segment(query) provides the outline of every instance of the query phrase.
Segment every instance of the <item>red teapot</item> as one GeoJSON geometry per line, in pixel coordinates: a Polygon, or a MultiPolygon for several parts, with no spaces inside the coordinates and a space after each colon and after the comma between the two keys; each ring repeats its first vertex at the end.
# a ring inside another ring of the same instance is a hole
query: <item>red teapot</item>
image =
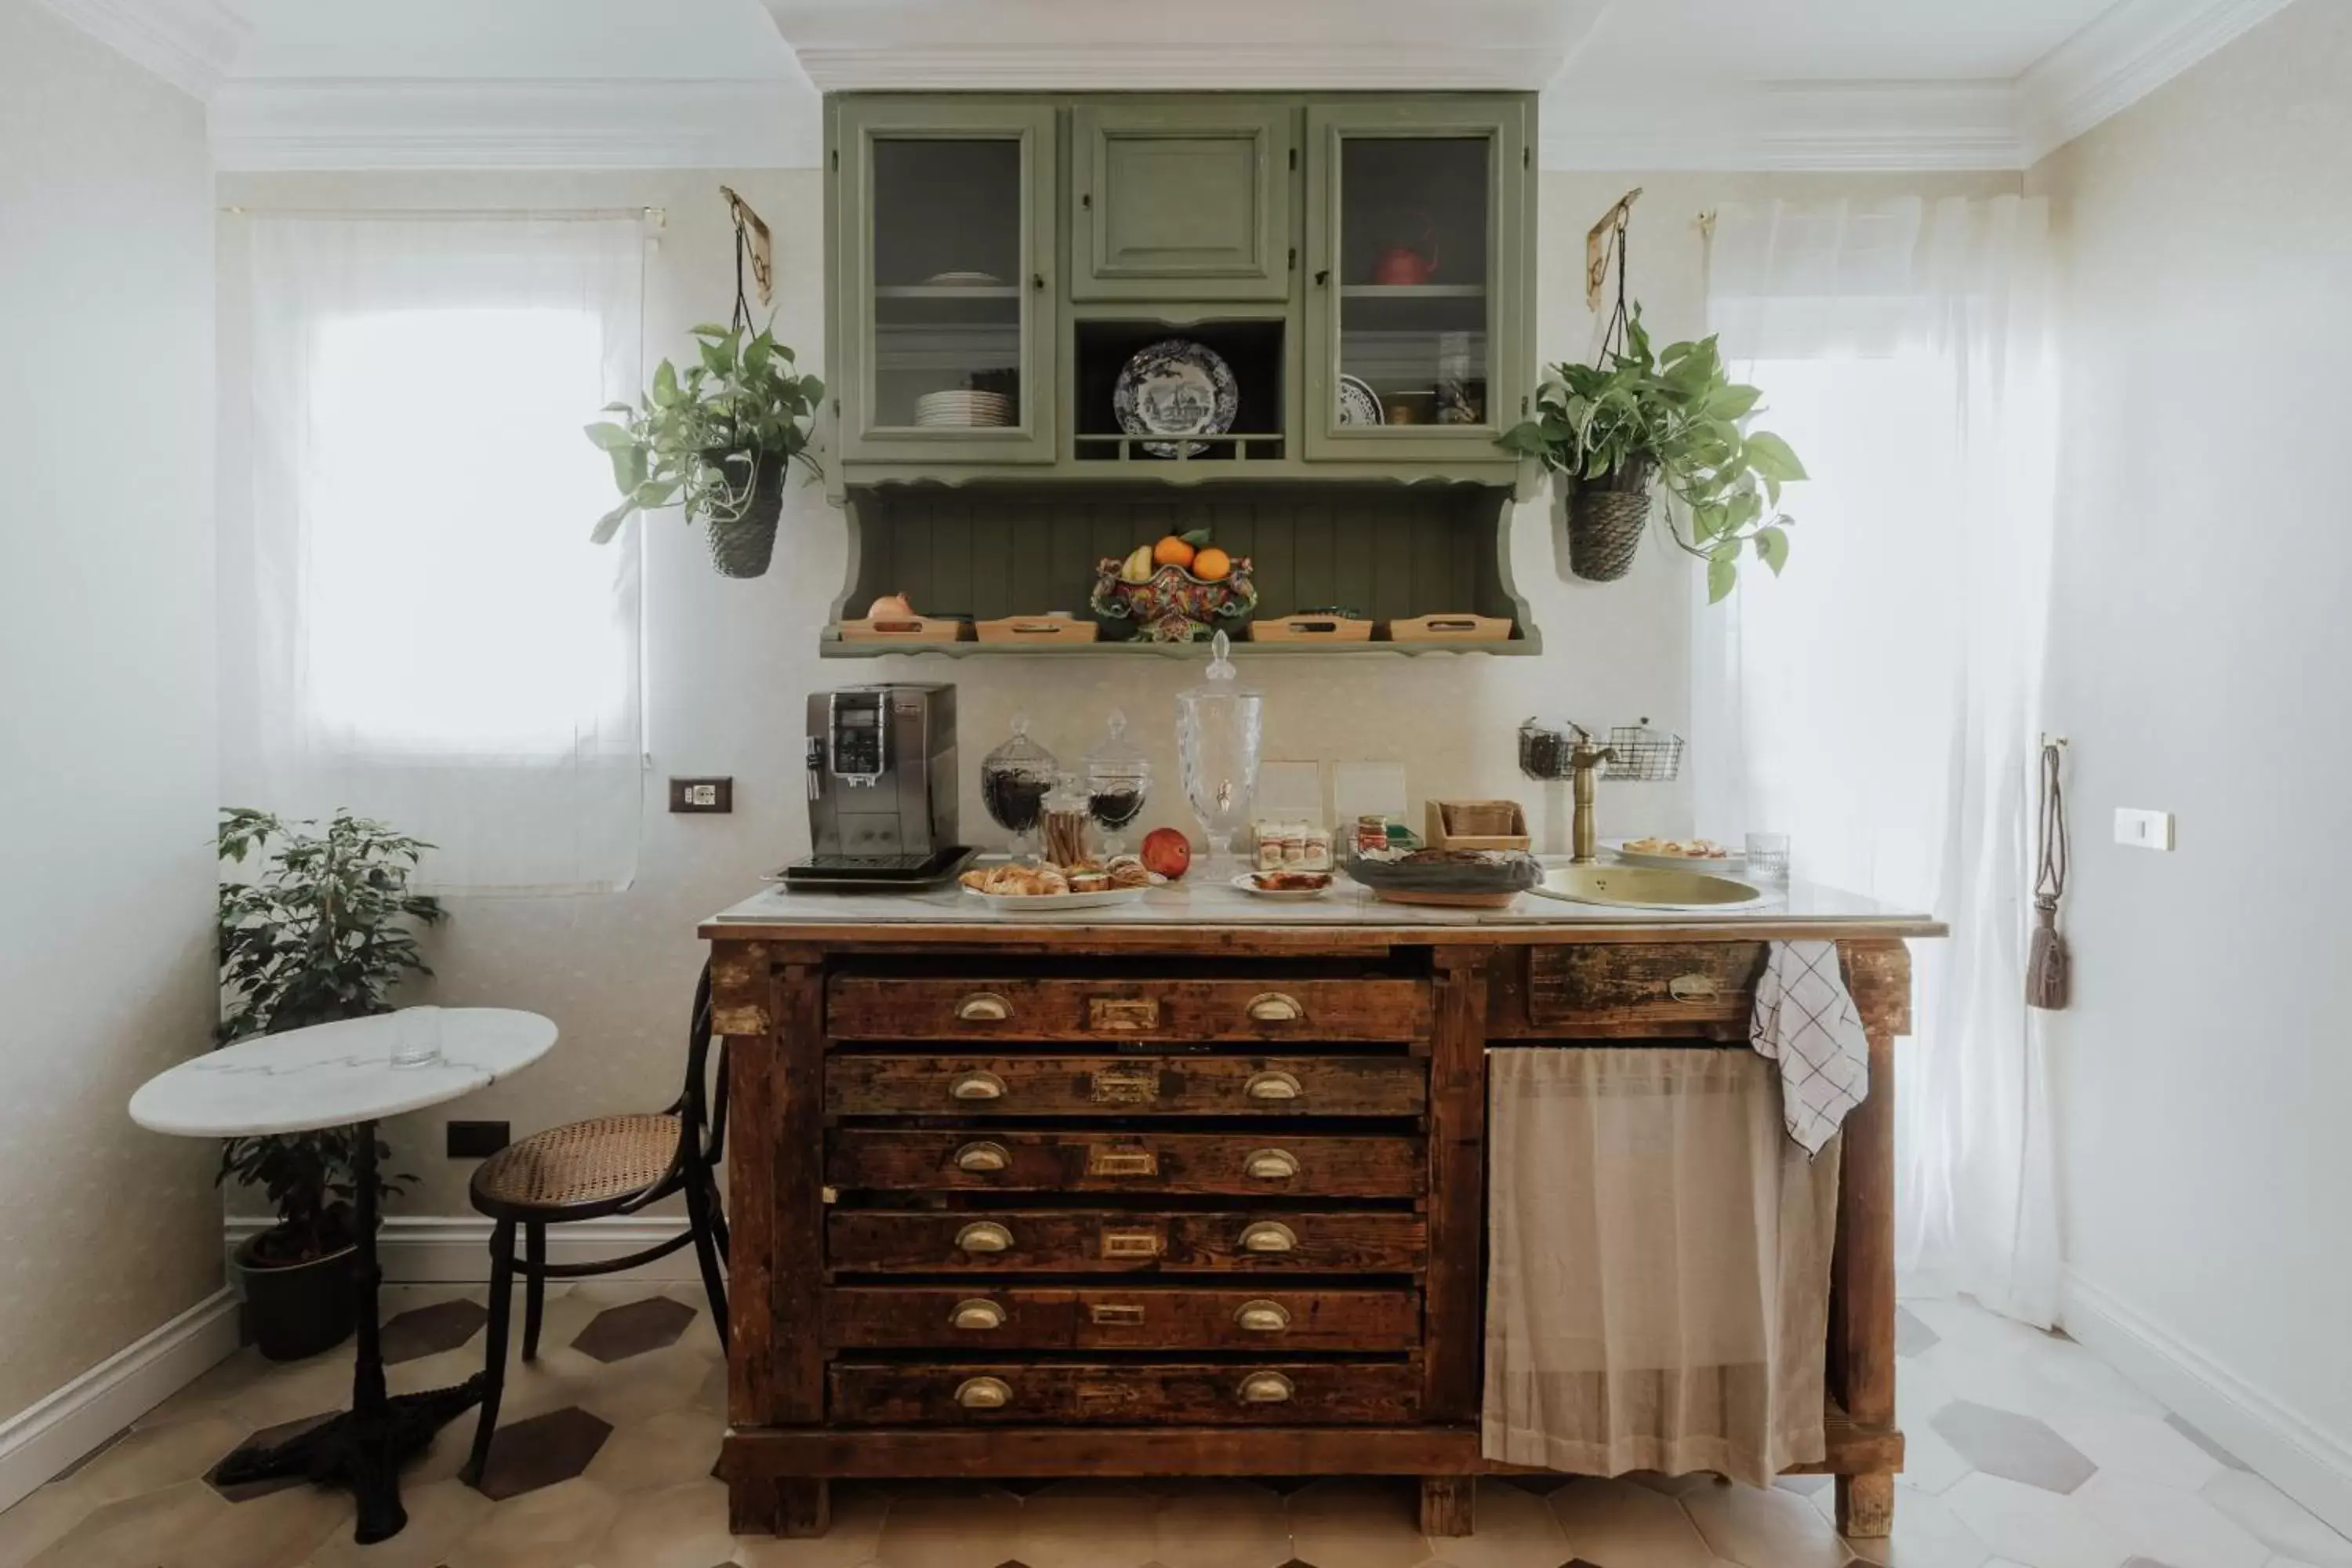
{"type": "Polygon", "coordinates": [[[1375,285],[1410,287],[1428,284],[1439,272],[1433,226],[1424,216],[1416,244],[1427,250],[1402,244],[1385,248],[1376,258],[1370,279],[1375,285]]]}

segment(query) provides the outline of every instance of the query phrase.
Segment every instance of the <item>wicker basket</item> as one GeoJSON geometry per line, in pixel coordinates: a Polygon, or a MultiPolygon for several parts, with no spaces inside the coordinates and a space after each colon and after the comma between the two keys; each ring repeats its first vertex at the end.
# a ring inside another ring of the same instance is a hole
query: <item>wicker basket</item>
{"type": "Polygon", "coordinates": [[[1572,491],[1568,503],[1568,530],[1571,570],[1578,577],[1595,582],[1611,582],[1623,578],[1632,568],[1652,506],[1646,469],[1640,485],[1633,489],[1605,489],[1580,482],[1572,491]]]}
{"type": "MultiPolygon", "coordinates": [[[[731,520],[708,520],[709,542],[714,567],[721,575],[736,578],[756,578],[764,574],[771,564],[783,497],[788,464],[773,458],[762,458],[751,500],[741,516],[731,520]]],[[[740,458],[731,459],[730,467],[738,466],[744,460],[740,458]]]]}

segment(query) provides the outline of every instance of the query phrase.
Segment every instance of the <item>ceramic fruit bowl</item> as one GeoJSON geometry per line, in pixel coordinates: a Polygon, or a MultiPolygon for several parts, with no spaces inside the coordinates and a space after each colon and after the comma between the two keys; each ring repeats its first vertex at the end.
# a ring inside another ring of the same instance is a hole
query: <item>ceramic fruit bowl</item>
{"type": "Polygon", "coordinates": [[[1219,620],[1235,620],[1250,613],[1258,603],[1249,558],[1235,558],[1226,577],[1214,581],[1202,580],[1177,564],[1161,565],[1141,583],[1123,580],[1121,560],[1101,560],[1090,606],[1107,620],[1131,621],[1146,639],[1160,642],[1190,642],[1208,639],[1219,620]]]}

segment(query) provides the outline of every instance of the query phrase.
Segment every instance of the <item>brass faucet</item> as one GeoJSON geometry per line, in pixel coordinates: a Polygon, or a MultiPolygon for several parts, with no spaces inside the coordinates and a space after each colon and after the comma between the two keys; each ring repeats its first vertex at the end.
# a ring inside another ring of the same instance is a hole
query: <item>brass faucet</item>
{"type": "Polygon", "coordinates": [[[1598,770],[1603,764],[1616,760],[1612,747],[1596,744],[1590,733],[1578,726],[1571,726],[1574,736],[1569,758],[1572,774],[1573,814],[1571,865],[1591,865],[1599,863],[1596,825],[1594,812],[1598,770]]]}

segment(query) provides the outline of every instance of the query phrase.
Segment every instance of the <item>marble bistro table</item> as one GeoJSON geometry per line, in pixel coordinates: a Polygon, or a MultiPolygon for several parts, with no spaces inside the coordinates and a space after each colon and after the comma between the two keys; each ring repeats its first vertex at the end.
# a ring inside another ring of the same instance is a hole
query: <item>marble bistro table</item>
{"type": "Polygon", "coordinates": [[[397,1488],[401,1463],[428,1444],[436,1431],[481,1400],[484,1376],[446,1388],[388,1397],[379,1337],[375,1121],[454,1100],[509,1076],[544,1055],[558,1037],[554,1023],[535,1014],[508,1009],[418,1007],[301,1028],[245,1041],[177,1065],[145,1083],[130,1100],[130,1116],[142,1126],[167,1134],[222,1138],[352,1128],[359,1315],[351,1409],[277,1446],[247,1446],[223,1461],[217,1479],[226,1485],[294,1475],[351,1489],[356,1503],[355,1541],[362,1545],[394,1536],[407,1522],[397,1488]]]}

